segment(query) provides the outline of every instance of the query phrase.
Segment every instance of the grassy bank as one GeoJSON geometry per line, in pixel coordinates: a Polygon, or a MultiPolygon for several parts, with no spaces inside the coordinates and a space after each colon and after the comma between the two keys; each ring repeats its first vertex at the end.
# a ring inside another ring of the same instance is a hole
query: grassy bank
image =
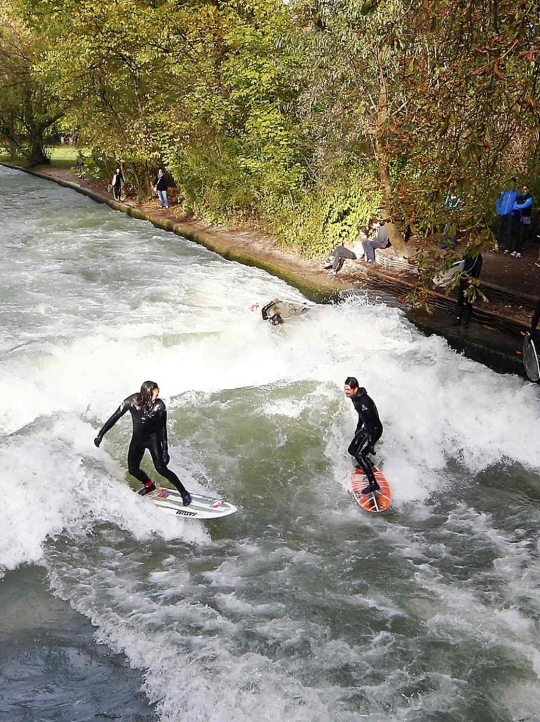
{"type": "MultiPolygon", "coordinates": [[[[52,146],[46,148],[46,153],[50,160],[52,166],[68,170],[75,166],[80,152],[86,157],[90,153],[87,149],[66,145],[52,146]]],[[[19,156],[11,154],[8,149],[0,147],[0,162],[10,163],[22,167],[28,167],[27,161],[23,158],[19,156]]]]}

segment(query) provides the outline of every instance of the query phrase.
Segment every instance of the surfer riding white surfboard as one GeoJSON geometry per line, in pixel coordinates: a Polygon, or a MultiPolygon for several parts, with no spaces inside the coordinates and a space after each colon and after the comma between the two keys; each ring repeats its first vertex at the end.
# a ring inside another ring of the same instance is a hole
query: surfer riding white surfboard
{"type": "Polygon", "coordinates": [[[128,472],[144,485],[138,493],[148,498],[166,513],[188,518],[211,519],[229,515],[236,512],[237,508],[228,502],[202,494],[188,492],[174,472],[168,468],[169,460],[167,433],[167,414],[165,404],[159,397],[159,388],[156,382],[147,381],[142,384],[140,392],[127,397],[104,425],[93,441],[98,448],[104,436],[129,409],[133,423],[133,433],[128,452],[128,472]],[[140,467],[144,454],[148,448],[157,473],[167,479],[177,490],[172,490],[157,486],[140,467]]]}
{"type": "Polygon", "coordinates": [[[525,372],[529,380],[536,383],[540,380],[540,366],[537,349],[538,343],[538,336],[537,329],[540,318],[540,298],[536,304],[529,331],[522,334],[524,337],[522,351],[522,359],[525,372]]]}
{"type": "Polygon", "coordinates": [[[128,464],[128,472],[144,485],[137,493],[144,495],[152,492],[156,489],[156,485],[140,467],[145,451],[149,450],[156,471],[170,482],[178,491],[182,498],[184,507],[191,503],[191,496],[175,473],[168,468],[170,457],[168,451],[167,424],[167,414],[165,404],[159,397],[159,388],[156,382],[147,381],[142,384],[140,392],[132,394],[123,401],[115,412],[106,422],[94,440],[95,446],[99,447],[105,435],[128,410],[132,414],[133,430],[127,458],[128,464]]]}

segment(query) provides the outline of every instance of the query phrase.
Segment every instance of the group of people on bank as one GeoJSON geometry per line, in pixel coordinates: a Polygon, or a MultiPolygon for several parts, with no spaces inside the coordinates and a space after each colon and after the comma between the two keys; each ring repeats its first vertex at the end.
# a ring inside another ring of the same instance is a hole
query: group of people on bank
{"type": "MultiPolygon", "coordinates": [[[[159,168],[156,175],[153,180],[153,187],[158,198],[159,204],[161,209],[169,209],[168,193],[169,183],[168,179],[162,168],[159,168]]],[[[125,185],[125,179],[121,167],[118,166],[113,175],[109,187],[113,195],[114,200],[121,202],[122,188],[125,185]]]]}
{"type": "Polygon", "coordinates": [[[328,276],[335,276],[342,268],[346,260],[364,260],[367,264],[375,262],[375,250],[379,248],[383,249],[390,245],[389,235],[384,220],[373,217],[370,221],[367,227],[362,225],[357,228],[358,234],[357,239],[352,239],[348,236],[344,237],[343,243],[337,246],[329,257],[321,264],[323,268],[329,269],[328,276]]]}
{"type": "MultiPolygon", "coordinates": [[[[510,181],[510,187],[502,192],[496,202],[496,210],[499,220],[497,232],[499,243],[504,247],[505,252],[516,258],[521,258],[525,244],[531,242],[535,228],[533,222],[533,208],[534,200],[527,185],[523,185],[519,193],[517,189],[517,180],[514,176],[510,181]]],[[[540,256],[535,265],[540,266],[540,256]]]]}

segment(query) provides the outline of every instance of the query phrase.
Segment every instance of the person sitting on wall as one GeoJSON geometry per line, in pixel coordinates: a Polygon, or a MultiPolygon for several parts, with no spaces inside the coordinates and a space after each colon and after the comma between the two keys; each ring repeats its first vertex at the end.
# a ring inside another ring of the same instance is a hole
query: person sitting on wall
{"type": "Polygon", "coordinates": [[[360,259],[364,254],[363,242],[368,240],[368,232],[366,226],[358,226],[358,238],[356,242],[351,242],[348,237],[345,237],[343,245],[338,245],[332,252],[332,254],[320,265],[326,269],[331,269],[327,275],[335,277],[342,268],[346,259],[355,260],[360,259]]]}
{"type": "Polygon", "coordinates": [[[375,263],[375,249],[388,247],[390,243],[388,231],[385,225],[385,220],[379,220],[378,218],[374,217],[370,223],[371,227],[374,231],[374,236],[370,239],[362,242],[365,255],[365,259],[367,263],[375,263]]]}

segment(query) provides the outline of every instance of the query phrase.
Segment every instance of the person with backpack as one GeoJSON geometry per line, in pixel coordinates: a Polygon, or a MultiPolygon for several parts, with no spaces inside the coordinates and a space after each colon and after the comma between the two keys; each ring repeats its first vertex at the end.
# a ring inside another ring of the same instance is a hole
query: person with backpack
{"type": "Polygon", "coordinates": [[[513,210],[516,215],[516,222],[514,228],[514,249],[510,255],[517,258],[521,258],[524,244],[526,240],[530,240],[532,227],[531,223],[532,207],[534,200],[529,190],[528,186],[524,185],[521,192],[517,197],[513,207],[513,210]]]}
{"type": "Polygon", "coordinates": [[[121,201],[121,189],[124,179],[122,171],[118,166],[111,180],[111,187],[113,194],[114,199],[119,202],[121,201]]]}
{"type": "Polygon", "coordinates": [[[514,207],[517,197],[517,178],[513,177],[509,181],[511,188],[502,191],[495,205],[497,214],[499,218],[497,233],[497,237],[500,244],[507,247],[509,246],[513,235],[513,230],[516,217],[514,211],[514,207]]]}

